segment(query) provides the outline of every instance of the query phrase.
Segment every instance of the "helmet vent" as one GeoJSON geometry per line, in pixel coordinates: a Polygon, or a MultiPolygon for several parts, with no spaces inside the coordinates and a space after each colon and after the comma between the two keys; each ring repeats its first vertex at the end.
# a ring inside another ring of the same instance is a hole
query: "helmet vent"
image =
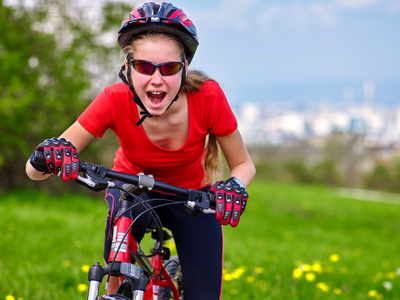
{"type": "Polygon", "coordinates": [[[140,8],[139,7],[138,12],[142,17],[145,17],[145,13],[143,9],[144,8],[140,8]]]}
{"type": "Polygon", "coordinates": [[[155,4],[153,7],[153,14],[156,15],[158,14],[160,7],[160,5],[159,4],[155,4]]]}

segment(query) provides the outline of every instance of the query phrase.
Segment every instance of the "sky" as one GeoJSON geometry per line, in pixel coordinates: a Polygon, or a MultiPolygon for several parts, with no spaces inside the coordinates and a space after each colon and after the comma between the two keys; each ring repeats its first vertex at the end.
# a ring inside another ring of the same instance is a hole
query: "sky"
{"type": "MultiPolygon", "coordinates": [[[[184,10],[197,27],[200,44],[191,67],[205,72],[220,83],[226,94],[230,103],[237,107],[246,102],[256,102],[264,104],[306,106],[310,103],[328,102],[339,105],[346,104],[361,103],[367,100],[375,104],[400,105],[400,0],[200,0],[167,0],[184,10]],[[369,96],[365,96],[365,90],[369,90],[369,96]]],[[[132,8],[143,3],[139,0],[121,0],[132,4],[132,8]]],[[[82,0],[89,6],[95,3],[82,0]]],[[[29,4],[35,0],[24,0],[29,4]]],[[[16,0],[5,0],[12,3],[16,0]]]]}
{"type": "Polygon", "coordinates": [[[310,0],[304,1],[286,0],[173,0],[173,4],[183,9],[196,25],[200,42],[192,67],[204,71],[220,83],[228,97],[229,101],[235,105],[239,105],[244,102],[277,103],[295,103],[300,104],[327,101],[334,103],[353,102],[361,102],[366,99],[364,90],[369,90],[369,99],[376,103],[391,104],[400,104],[400,0],[310,0]]]}

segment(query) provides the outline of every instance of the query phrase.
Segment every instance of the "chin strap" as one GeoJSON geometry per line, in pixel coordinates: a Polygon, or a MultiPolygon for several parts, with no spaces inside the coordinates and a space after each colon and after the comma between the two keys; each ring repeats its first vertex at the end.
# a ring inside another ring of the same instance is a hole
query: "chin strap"
{"type": "MultiPolygon", "coordinates": [[[[122,81],[127,85],[133,94],[133,98],[132,99],[142,110],[140,113],[142,116],[138,122],[136,124],[137,126],[141,125],[146,118],[158,117],[158,115],[153,115],[149,113],[136,93],[133,86],[127,79],[124,74],[125,68],[125,63],[121,68],[119,72],[119,76],[122,81]]],[[[180,87],[178,92],[176,96],[172,101],[165,111],[167,111],[175,101],[177,101],[179,97],[179,93],[182,88],[186,78],[186,64],[185,64],[182,70],[182,78],[180,87]]],[[[130,68],[128,68],[127,73],[127,77],[130,78],[130,68]]]]}
{"type": "MultiPolygon", "coordinates": [[[[142,116],[140,120],[136,123],[137,126],[141,125],[144,120],[148,117],[152,117],[155,115],[150,114],[145,107],[136,93],[133,86],[132,85],[126,78],[124,74],[125,69],[125,65],[123,65],[120,70],[119,72],[119,76],[122,81],[127,85],[133,94],[133,98],[132,99],[142,110],[140,113],[142,116]]],[[[130,78],[130,68],[128,68],[127,73],[128,78],[130,78]]]]}

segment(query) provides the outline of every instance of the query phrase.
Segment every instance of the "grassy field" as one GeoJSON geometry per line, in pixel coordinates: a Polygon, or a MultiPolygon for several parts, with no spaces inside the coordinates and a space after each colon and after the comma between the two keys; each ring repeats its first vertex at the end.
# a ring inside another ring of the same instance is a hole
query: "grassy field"
{"type": "MultiPolygon", "coordinates": [[[[223,299],[400,299],[400,205],[355,200],[339,196],[337,190],[320,186],[309,186],[256,181],[249,188],[250,198],[248,208],[237,229],[225,228],[225,263],[223,299]]],[[[0,299],[14,300],[45,299],[86,299],[85,292],[88,266],[97,261],[102,262],[103,236],[106,208],[102,193],[96,195],[101,201],[79,196],[52,198],[45,194],[29,191],[17,191],[0,197],[0,299]]]]}

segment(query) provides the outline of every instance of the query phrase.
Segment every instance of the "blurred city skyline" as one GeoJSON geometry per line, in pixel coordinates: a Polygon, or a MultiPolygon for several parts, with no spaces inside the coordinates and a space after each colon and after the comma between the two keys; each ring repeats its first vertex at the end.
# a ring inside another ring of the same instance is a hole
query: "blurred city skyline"
{"type": "Polygon", "coordinates": [[[335,0],[321,1],[271,0],[210,0],[198,1],[174,0],[173,4],[184,9],[197,26],[200,42],[193,66],[206,72],[220,82],[232,104],[237,105],[243,102],[275,103],[293,103],[300,104],[324,101],[364,101],[364,82],[372,82],[374,89],[374,101],[390,105],[400,104],[400,0],[335,0]]]}

